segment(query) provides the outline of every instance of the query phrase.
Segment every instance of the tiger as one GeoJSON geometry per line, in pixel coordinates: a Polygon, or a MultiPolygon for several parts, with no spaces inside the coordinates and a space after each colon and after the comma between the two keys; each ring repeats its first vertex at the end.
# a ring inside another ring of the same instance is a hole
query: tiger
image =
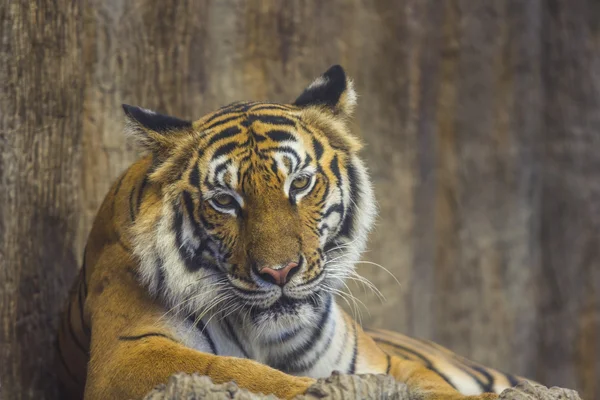
{"type": "Polygon", "coordinates": [[[384,330],[365,330],[336,302],[337,294],[361,257],[378,210],[368,170],[359,155],[362,143],[349,124],[358,99],[352,82],[342,67],[336,64],[308,85],[292,104],[247,101],[231,103],[193,122],[124,104],[125,132],[142,147],[142,155],[114,182],[99,209],[85,247],[82,266],[70,292],[57,335],[58,372],[67,399],[138,399],[177,372],[202,374],[217,383],[234,381],[243,389],[288,399],[303,393],[320,378],[328,377],[335,371],[350,374],[386,374],[407,385],[409,390],[425,400],[496,399],[499,392],[520,382],[520,378],[469,361],[436,344],[384,330]]]}

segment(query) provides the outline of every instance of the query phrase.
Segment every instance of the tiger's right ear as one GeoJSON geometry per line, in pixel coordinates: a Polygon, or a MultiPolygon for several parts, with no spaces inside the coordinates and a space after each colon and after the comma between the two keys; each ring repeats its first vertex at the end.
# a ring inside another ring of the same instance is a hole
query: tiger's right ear
{"type": "Polygon", "coordinates": [[[160,158],[165,154],[174,146],[176,139],[178,133],[186,133],[190,131],[192,127],[192,122],[165,115],[160,114],[153,111],[139,107],[123,104],[122,106],[127,118],[126,127],[126,133],[145,149],[151,151],[155,157],[160,158]]]}
{"type": "Polygon", "coordinates": [[[307,107],[316,106],[331,111],[335,115],[341,115],[347,117],[351,116],[356,105],[357,97],[352,80],[348,78],[343,68],[339,65],[334,65],[319,77],[314,80],[302,93],[293,104],[301,107],[307,107]]]}

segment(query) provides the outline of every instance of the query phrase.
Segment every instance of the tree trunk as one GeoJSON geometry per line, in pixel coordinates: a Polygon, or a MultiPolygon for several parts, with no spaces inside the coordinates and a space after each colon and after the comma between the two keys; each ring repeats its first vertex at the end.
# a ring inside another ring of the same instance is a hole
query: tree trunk
{"type": "Polygon", "coordinates": [[[83,108],[82,28],[80,3],[60,0],[51,2],[41,1],[6,1],[0,7],[0,173],[0,372],[0,399],[43,398],[56,398],[57,393],[52,364],[58,317],[69,287],[78,267],[73,245],[80,212],[78,208],[83,108]]]}

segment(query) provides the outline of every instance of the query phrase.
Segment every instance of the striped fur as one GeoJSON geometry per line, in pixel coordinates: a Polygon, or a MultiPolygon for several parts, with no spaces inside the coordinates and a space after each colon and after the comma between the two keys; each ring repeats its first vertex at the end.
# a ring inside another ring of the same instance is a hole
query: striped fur
{"type": "MultiPolygon", "coordinates": [[[[310,85],[292,105],[252,102],[233,103],[192,123],[126,105],[127,131],[149,152],[122,175],[106,197],[92,228],[84,257],[84,265],[70,295],[58,337],[58,352],[63,383],[71,398],[118,398],[138,397],[177,371],[200,372],[219,382],[234,380],[247,389],[288,398],[305,391],[315,378],[325,377],[335,370],[351,373],[389,373],[428,399],[464,398],[454,387],[467,394],[497,391],[516,382],[515,378],[469,362],[436,345],[383,331],[366,334],[336,303],[334,295],[352,273],[363,250],[375,215],[375,204],[367,170],[358,155],[360,144],[346,125],[357,97],[342,68],[336,65],[310,85]],[[265,267],[277,271],[292,262],[298,265],[284,286],[277,285],[264,274],[265,267]]],[[[496,398],[491,393],[476,398],[496,398]]]]}

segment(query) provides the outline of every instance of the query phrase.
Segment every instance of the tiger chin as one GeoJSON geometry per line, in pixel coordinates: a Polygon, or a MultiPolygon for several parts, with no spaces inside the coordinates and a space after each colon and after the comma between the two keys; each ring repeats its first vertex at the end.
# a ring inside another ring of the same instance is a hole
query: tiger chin
{"type": "Polygon", "coordinates": [[[337,305],[334,295],[352,273],[364,247],[377,210],[367,170],[358,153],[362,145],[347,126],[357,101],[353,86],[341,66],[333,66],[306,88],[292,104],[236,102],[194,121],[188,121],[125,104],[126,131],[148,153],[132,165],[112,186],[98,213],[87,242],[82,269],[71,291],[57,341],[60,375],[66,394],[71,398],[100,399],[138,399],[177,372],[206,374],[216,383],[232,381],[251,391],[290,398],[303,393],[318,379],[334,372],[390,374],[426,399],[497,398],[493,392],[515,384],[517,378],[472,364],[433,344],[384,331],[365,332],[337,305]],[[486,385],[481,384],[481,371],[485,371],[486,385]]]}

